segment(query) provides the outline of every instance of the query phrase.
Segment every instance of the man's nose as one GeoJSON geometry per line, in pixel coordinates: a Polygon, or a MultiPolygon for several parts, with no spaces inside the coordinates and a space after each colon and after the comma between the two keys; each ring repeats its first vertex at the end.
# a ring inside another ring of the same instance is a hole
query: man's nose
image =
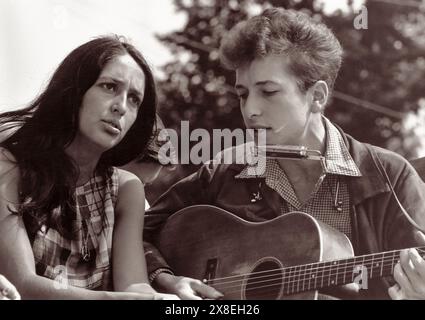
{"type": "Polygon", "coordinates": [[[254,118],[253,117],[261,115],[261,108],[259,102],[253,96],[249,95],[246,100],[245,103],[244,108],[246,116],[250,119],[254,118]]]}

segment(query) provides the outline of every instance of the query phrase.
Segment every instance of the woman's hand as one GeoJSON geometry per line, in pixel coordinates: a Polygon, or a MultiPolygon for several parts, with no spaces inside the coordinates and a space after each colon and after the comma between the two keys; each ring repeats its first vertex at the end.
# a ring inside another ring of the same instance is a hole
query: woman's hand
{"type": "Polygon", "coordinates": [[[223,294],[222,294],[213,288],[205,284],[198,280],[186,277],[176,276],[166,273],[160,273],[155,280],[159,287],[165,291],[175,294],[182,299],[189,300],[215,299],[219,299],[223,297],[223,294]]]}
{"type": "Polygon", "coordinates": [[[394,269],[394,279],[396,280],[397,284],[391,287],[388,292],[390,296],[393,300],[412,299],[425,299],[425,260],[419,254],[416,249],[410,249],[406,250],[403,250],[400,255],[400,260],[396,265],[394,269]]]}
{"type": "Polygon", "coordinates": [[[20,300],[21,298],[16,288],[2,275],[0,275],[0,300],[20,300]]]}

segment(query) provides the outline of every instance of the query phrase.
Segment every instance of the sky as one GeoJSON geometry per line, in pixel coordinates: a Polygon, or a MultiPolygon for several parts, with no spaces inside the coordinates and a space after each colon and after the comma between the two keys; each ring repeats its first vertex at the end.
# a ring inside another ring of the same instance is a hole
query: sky
{"type": "Polygon", "coordinates": [[[186,19],[185,14],[177,14],[171,0],[66,0],[0,0],[0,37],[2,45],[0,47],[0,111],[21,106],[34,98],[44,86],[57,66],[70,51],[82,44],[99,35],[113,33],[124,35],[141,50],[157,75],[159,71],[159,67],[172,58],[170,52],[155,38],[154,33],[163,34],[182,27],[186,19]]]}
{"type": "MultiPolygon", "coordinates": [[[[56,67],[71,50],[99,35],[113,33],[124,35],[132,41],[142,52],[158,77],[161,75],[160,67],[173,58],[167,48],[155,38],[154,34],[165,34],[171,31],[179,29],[185,24],[186,16],[182,13],[177,13],[173,4],[173,0],[0,0],[0,38],[1,42],[0,51],[0,112],[6,110],[22,107],[34,98],[46,84],[56,67]]],[[[326,7],[331,11],[346,1],[339,0],[325,0],[326,7]]]]}

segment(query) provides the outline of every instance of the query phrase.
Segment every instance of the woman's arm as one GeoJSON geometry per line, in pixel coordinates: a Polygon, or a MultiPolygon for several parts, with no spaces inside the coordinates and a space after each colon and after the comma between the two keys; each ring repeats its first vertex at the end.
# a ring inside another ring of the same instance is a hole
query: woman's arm
{"type": "Polygon", "coordinates": [[[154,299],[154,294],[143,294],[116,292],[94,291],[70,286],[66,287],[56,285],[56,281],[36,275],[34,256],[30,243],[22,218],[17,215],[10,212],[8,206],[16,209],[19,200],[18,195],[19,170],[15,163],[0,153],[0,272],[13,283],[23,299],[154,299]]]}
{"type": "Polygon", "coordinates": [[[112,252],[114,286],[116,290],[125,290],[131,285],[137,283],[148,283],[146,268],[146,263],[144,258],[142,242],[144,209],[144,189],[140,180],[132,173],[119,169],[119,185],[118,198],[116,208],[112,252]]]}
{"type": "MultiPolygon", "coordinates": [[[[137,176],[124,170],[119,169],[119,187],[118,198],[116,206],[115,222],[113,239],[112,252],[114,286],[116,290],[123,291],[155,293],[156,292],[149,284],[143,246],[143,228],[145,197],[143,185],[137,176]]],[[[178,298],[173,295],[162,295],[158,298],[169,299],[178,298]]]]}

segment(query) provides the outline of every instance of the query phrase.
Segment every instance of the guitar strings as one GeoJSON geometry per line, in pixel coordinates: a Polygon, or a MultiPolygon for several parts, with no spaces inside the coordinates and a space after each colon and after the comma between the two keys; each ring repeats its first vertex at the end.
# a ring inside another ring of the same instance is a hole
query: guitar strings
{"type": "MultiPolygon", "coordinates": [[[[314,279],[310,278],[311,279],[303,279],[304,283],[300,289],[300,281],[281,281],[281,277],[276,278],[265,281],[250,282],[250,284],[260,284],[272,281],[279,280],[279,283],[275,283],[253,287],[251,286],[245,289],[245,292],[261,289],[267,288],[271,289],[274,287],[279,288],[283,288],[278,291],[286,295],[292,294],[300,292],[313,290],[316,287],[320,288],[328,286],[331,286],[330,277],[327,285],[324,285],[323,279],[328,276],[323,274],[324,275],[319,276],[314,279]],[[317,287],[317,282],[321,279],[321,283],[317,287]],[[311,284],[314,280],[314,285],[311,289],[311,284]],[[304,282],[309,281],[308,285],[304,282]],[[297,283],[297,286],[294,285],[297,283]]],[[[392,271],[393,266],[394,262],[390,262],[392,263],[383,265],[381,269],[386,271],[384,272],[392,271]]],[[[345,280],[344,274],[340,273],[341,274],[337,274],[337,278],[335,278],[335,283],[331,285],[337,285],[339,280],[345,280]]],[[[239,285],[226,287],[216,289],[229,289],[242,287],[239,285]]],[[[228,294],[235,293],[239,293],[241,289],[235,291],[225,292],[228,294]]],[[[255,295],[256,299],[261,296],[257,292],[255,295]]],[[[269,296],[270,294],[266,292],[263,292],[263,296],[265,295],[269,296]]]]}
{"type": "MultiPolygon", "coordinates": [[[[328,285],[324,285],[323,280],[326,276],[319,276],[313,279],[303,279],[303,281],[309,280],[310,282],[306,287],[305,283],[300,289],[299,281],[286,281],[264,285],[256,286],[250,286],[244,290],[245,292],[250,291],[266,288],[280,287],[282,288],[281,292],[287,295],[300,292],[313,290],[315,287],[320,288],[338,284],[338,280],[332,285],[328,280],[328,285]],[[322,282],[318,287],[317,282],[322,278],[322,282]],[[311,284],[314,280],[314,285],[311,289],[311,284]],[[299,285],[294,286],[296,282],[299,285]],[[290,287],[292,283],[292,288],[290,287]]],[[[219,290],[225,290],[227,294],[236,293],[240,292],[240,289],[233,291],[227,291],[234,288],[240,288],[244,282],[240,280],[240,284],[224,287],[218,287],[216,284],[215,287],[219,290]]],[[[281,280],[281,276],[277,278],[271,279],[265,281],[249,282],[251,284],[261,284],[266,283],[272,281],[281,280]]],[[[392,270],[392,266],[391,264],[384,267],[386,271],[392,270]]],[[[342,280],[343,274],[337,275],[337,279],[342,280]]],[[[340,285],[345,284],[344,282],[340,285]]]]}
{"type": "MultiPolygon", "coordinates": [[[[254,275],[254,277],[250,277],[250,280],[253,280],[271,277],[271,276],[280,275],[280,277],[274,279],[282,278],[286,279],[295,278],[284,283],[298,282],[301,281],[300,276],[304,275],[303,280],[307,281],[307,280],[334,276],[343,276],[347,268],[357,265],[357,264],[352,263],[340,266],[345,266],[344,272],[340,272],[332,273],[330,272],[334,266],[327,266],[319,268],[306,270],[300,270],[292,272],[281,274],[286,268],[278,269],[272,269],[265,271],[258,272],[242,275],[232,276],[235,278],[241,278],[245,279],[245,276],[250,275],[254,275]],[[318,271],[319,275],[314,278],[306,278],[305,275],[310,275],[313,273],[304,271],[312,271],[314,270],[318,271]],[[268,273],[267,275],[257,276],[257,274],[268,273]],[[299,279],[295,279],[297,276],[299,279]]],[[[214,279],[208,280],[208,283],[214,284],[214,286],[227,284],[244,281],[244,280],[237,279],[230,281],[215,282],[218,278],[214,279]]],[[[391,258],[387,258],[385,262],[385,259],[380,266],[381,270],[387,267],[392,267],[395,260],[391,258]]]]}
{"type": "MultiPolygon", "coordinates": [[[[324,277],[329,278],[328,284],[330,285],[331,277],[336,275],[335,282],[338,283],[340,277],[344,279],[346,276],[345,272],[348,267],[359,265],[354,260],[352,262],[328,265],[324,265],[320,267],[307,269],[307,266],[317,265],[317,263],[295,267],[289,267],[277,269],[273,269],[252,273],[208,280],[207,283],[213,284],[216,287],[222,285],[230,284],[236,282],[241,282],[245,281],[236,278],[244,278],[248,275],[255,275],[249,279],[254,280],[273,277],[279,274],[279,277],[272,278],[267,280],[262,280],[254,282],[250,281],[250,284],[262,283],[284,279],[284,280],[289,278],[289,281],[283,281],[283,285],[289,285],[297,283],[309,281],[310,282],[314,280],[316,284],[322,278],[322,287],[324,277]],[[306,278],[306,275],[312,275],[312,270],[321,271],[322,275],[317,275],[313,278],[310,277],[306,278]],[[328,272],[336,267],[340,268],[345,266],[344,272],[340,273],[337,269],[336,273],[328,272]],[[218,280],[231,279],[232,277],[236,280],[216,282],[218,280]],[[281,271],[286,271],[284,277],[281,272],[281,271]],[[260,274],[269,273],[266,275],[260,275],[260,274]],[[304,275],[303,279],[299,278],[304,275]],[[305,269],[300,269],[305,266],[305,269]],[[326,270],[328,273],[325,274],[326,270]],[[300,279],[295,279],[297,277],[300,279]]],[[[392,269],[395,261],[395,256],[391,257],[381,258],[380,265],[375,267],[383,270],[389,267],[392,269]]],[[[380,258],[367,259],[365,255],[362,264],[376,262],[380,258]]],[[[228,286],[227,288],[238,287],[240,284],[228,286]]],[[[424,250],[417,248],[421,253],[425,252],[424,250]]],[[[393,254],[399,252],[397,249],[393,254]]],[[[325,264],[324,261],[318,264],[325,264]]],[[[343,259],[338,261],[343,261],[347,259],[343,259]]],[[[380,253],[383,255],[388,253],[380,253]]],[[[372,272],[374,267],[372,265],[372,272]]],[[[255,287],[251,290],[257,289],[255,287]]]]}
{"type": "MultiPolygon", "coordinates": [[[[280,272],[278,277],[274,277],[277,273],[264,276],[250,278],[249,284],[253,284],[262,283],[274,281],[284,279],[280,282],[284,284],[293,284],[300,283],[301,281],[305,282],[310,281],[308,282],[314,281],[317,283],[318,279],[322,279],[322,284],[324,279],[328,277],[330,281],[332,275],[337,275],[335,279],[342,280],[345,278],[343,273],[327,274],[317,275],[317,276],[313,278],[293,279],[289,279],[293,276],[283,276],[280,272]],[[268,280],[252,281],[253,280],[263,279],[261,278],[269,278],[268,280]]],[[[214,287],[218,287],[220,285],[224,285],[234,283],[247,282],[243,280],[235,280],[231,281],[219,283],[214,283],[214,287]]],[[[391,268],[392,270],[392,263],[383,265],[382,270],[389,271],[386,269],[391,268]]],[[[225,288],[237,287],[240,285],[238,284],[236,285],[231,285],[225,288]]],[[[329,280],[328,282],[329,286],[331,284],[329,280]]],[[[293,277],[295,278],[295,274],[293,277]]]]}
{"type": "MultiPolygon", "coordinates": [[[[290,272],[298,272],[297,268],[306,267],[306,271],[308,266],[312,267],[307,270],[315,270],[314,266],[323,265],[315,268],[317,269],[326,268],[344,265],[343,261],[347,261],[344,263],[347,265],[351,264],[358,265],[360,261],[352,261],[356,259],[360,260],[360,257],[355,257],[353,258],[347,258],[333,261],[330,266],[330,261],[315,262],[298,266],[289,266],[281,268],[273,269],[266,270],[253,273],[249,273],[243,274],[212,279],[207,281],[213,281],[222,280],[240,277],[244,277],[253,274],[257,274],[271,272],[269,271],[287,270],[290,272]]],[[[372,262],[381,260],[385,261],[385,259],[391,259],[394,257],[388,257],[390,254],[395,255],[399,255],[400,250],[395,250],[379,253],[370,254],[362,256],[363,258],[362,263],[368,262],[372,262]],[[382,255],[382,257],[377,258],[378,255],[382,255]]],[[[422,253],[425,253],[425,247],[418,247],[414,249],[416,249],[422,253]]]]}
{"type": "MultiPolygon", "coordinates": [[[[257,290],[263,288],[268,288],[270,289],[274,287],[281,288],[285,294],[291,294],[299,292],[307,291],[312,290],[315,288],[320,288],[333,285],[337,285],[339,281],[343,280],[343,275],[339,274],[335,280],[335,283],[331,284],[329,280],[327,286],[323,280],[326,277],[320,276],[314,279],[305,279],[304,280],[302,286],[299,281],[287,281],[281,282],[281,277],[276,278],[265,281],[258,281],[255,283],[250,282],[250,286],[245,289],[245,291],[250,291],[257,290]],[[271,281],[275,282],[274,283],[263,285],[266,283],[271,281]],[[251,284],[262,284],[258,286],[251,286],[251,284]],[[275,283],[277,279],[280,283],[275,283]],[[307,280],[309,280],[308,283],[307,285],[307,280]],[[314,285],[312,289],[312,284],[314,285]]],[[[231,286],[223,287],[216,287],[220,290],[231,289],[238,289],[235,291],[226,291],[227,295],[233,292],[240,292],[240,288],[242,287],[242,280],[240,284],[231,286]]],[[[392,267],[393,266],[389,265],[385,268],[387,272],[392,270],[392,267]]],[[[345,284],[344,282],[339,284],[345,284]]]]}
{"type": "MultiPolygon", "coordinates": [[[[296,290],[294,284],[292,287],[284,285],[289,283],[288,282],[280,283],[275,283],[266,285],[262,285],[254,287],[249,287],[245,289],[245,292],[250,291],[266,288],[280,287],[283,289],[279,290],[285,295],[288,295],[297,293],[301,292],[314,290],[315,287],[320,288],[331,286],[330,282],[328,285],[324,285],[322,279],[322,283],[319,287],[315,284],[312,289],[310,284],[306,289],[305,285],[301,290],[298,286],[296,290]]],[[[235,293],[239,293],[240,291],[241,290],[236,290],[234,291],[229,291],[231,292],[226,291],[227,294],[235,293]]],[[[226,288],[228,289],[234,288],[238,288],[241,286],[233,286],[231,287],[226,288]]],[[[393,270],[391,265],[387,265],[386,268],[390,267],[389,270],[393,270]]],[[[268,293],[266,292],[262,293],[268,295],[268,293]]],[[[341,274],[337,277],[342,276],[341,274]]],[[[257,283],[262,283],[261,281],[257,283]]],[[[257,298],[257,293],[256,296],[257,298]]]]}
{"type": "MultiPolygon", "coordinates": [[[[291,285],[300,284],[300,282],[304,282],[304,286],[305,286],[305,282],[310,282],[308,283],[314,282],[316,287],[318,281],[322,281],[320,285],[318,286],[323,286],[324,284],[323,280],[326,279],[324,278],[329,279],[329,281],[327,281],[327,286],[329,286],[333,284],[330,280],[332,279],[327,275],[320,275],[314,278],[305,278],[301,280],[298,280],[290,279],[287,281],[280,281],[278,285],[291,285]]],[[[258,284],[265,283],[282,279],[282,277],[274,277],[276,278],[271,278],[267,280],[257,281],[249,281],[249,284],[258,284]]],[[[337,285],[339,281],[337,280],[345,280],[344,274],[337,274],[335,278],[331,280],[336,280],[334,284],[337,285]]],[[[384,266],[385,271],[389,271],[392,270],[392,266],[393,265],[389,264],[384,266]]],[[[235,286],[234,285],[226,287],[229,288],[234,287],[238,287],[239,285],[235,286]]],[[[340,283],[341,285],[347,283],[340,283]]]]}

